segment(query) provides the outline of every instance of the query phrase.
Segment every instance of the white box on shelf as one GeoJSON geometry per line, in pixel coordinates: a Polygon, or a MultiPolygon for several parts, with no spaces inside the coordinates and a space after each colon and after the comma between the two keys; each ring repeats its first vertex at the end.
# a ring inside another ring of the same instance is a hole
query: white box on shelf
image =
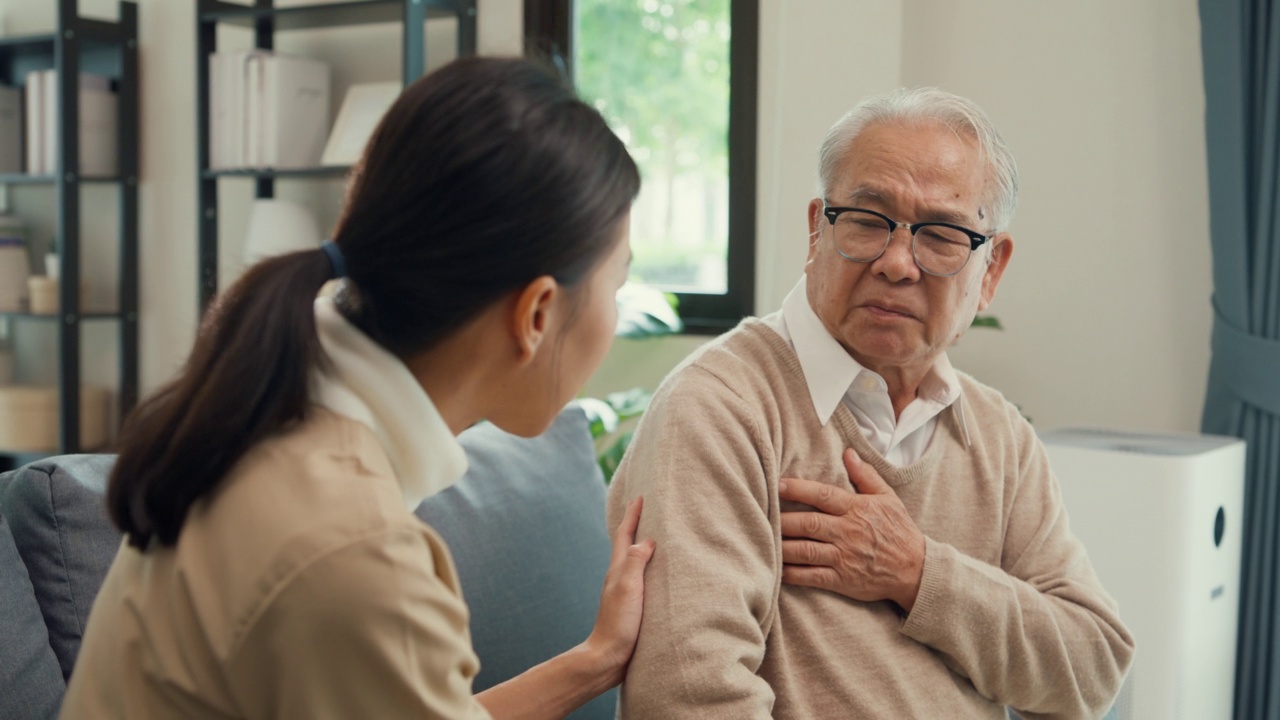
{"type": "Polygon", "coordinates": [[[319,166],[329,129],[330,69],[327,64],[319,61],[277,54],[266,58],[263,64],[261,113],[261,166],[283,169],[309,168],[319,166]]]}
{"type": "Polygon", "coordinates": [[[328,132],[330,68],[323,62],[258,50],[212,54],[210,58],[210,119],[209,142],[210,167],[217,169],[238,168],[305,168],[318,166],[328,132]]]}
{"type": "MultiPolygon", "coordinates": [[[[82,72],[78,92],[78,131],[80,175],[84,177],[110,177],[118,174],[118,100],[111,88],[111,78],[82,72]]],[[[57,74],[55,70],[40,71],[41,106],[37,108],[35,122],[39,125],[42,138],[38,174],[49,174],[54,172],[57,166],[58,103],[57,74]]]]}
{"type": "MultiPolygon", "coordinates": [[[[59,391],[55,386],[0,386],[0,449],[10,452],[54,452],[58,446],[59,391]]],[[[108,391],[104,388],[82,387],[80,406],[80,445],[87,449],[94,449],[103,445],[108,438],[108,391]]]]}
{"type": "Polygon", "coordinates": [[[232,169],[250,166],[248,155],[249,118],[246,104],[250,61],[267,54],[265,50],[248,50],[212,53],[207,60],[210,64],[209,101],[210,122],[209,131],[209,166],[213,169],[232,169]]]}
{"type": "Polygon", "coordinates": [[[1103,430],[1068,429],[1041,433],[1052,468],[1058,479],[1073,533],[1082,541],[1102,584],[1117,601],[1122,619],[1134,634],[1138,648],[1133,666],[1109,717],[1117,720],[1230,718],[1233,703],[1242,542],[1245,442],[1234,438],[1186,434],[1133,433],[1103,430]]]}
{"type": "Polygon", "coordinates": [[[321,164],[328,166],[352,165],[359,159],[377,125],[404,88],[399,82],[353,84],[345,95],[322,155],[321,164]]]}

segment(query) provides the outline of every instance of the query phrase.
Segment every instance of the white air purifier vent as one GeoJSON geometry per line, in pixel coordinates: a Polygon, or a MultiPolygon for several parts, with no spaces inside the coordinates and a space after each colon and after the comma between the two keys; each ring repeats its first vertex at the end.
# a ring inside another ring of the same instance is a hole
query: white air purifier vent
{"type": "Polygon", "coordinates": [[[1041,435],[1059,483],[1073,533],[1083,542],[1101,582],[1118,603],[1121,617],[1134,635],[1138,648],[1130,674],[1108,717],[1117,720],[1227,720],[1232,716],[1240,578],[1245,458],[1245,444],[1238,439],[1198,435],[1134,433],[1073,429],[1046,432],[1041,435]]]}

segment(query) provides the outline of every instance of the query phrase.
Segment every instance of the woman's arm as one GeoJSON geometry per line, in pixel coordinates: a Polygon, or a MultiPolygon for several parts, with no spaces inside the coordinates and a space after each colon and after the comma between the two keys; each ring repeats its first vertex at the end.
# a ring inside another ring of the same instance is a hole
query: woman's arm
{"type": "Polygon", "coordinates": [[[601,605],[595,626],[589,638],[578,646],[478,695],[477,698],[496,720],[558,720],[597,696],[620,683],[635,646],[643,611],[644,571],[654,551],[654,541],[634,542],[643,502],[638,498],[629,505],[624,519],[614,536],[612,557],[603,588],[601,605]]]}

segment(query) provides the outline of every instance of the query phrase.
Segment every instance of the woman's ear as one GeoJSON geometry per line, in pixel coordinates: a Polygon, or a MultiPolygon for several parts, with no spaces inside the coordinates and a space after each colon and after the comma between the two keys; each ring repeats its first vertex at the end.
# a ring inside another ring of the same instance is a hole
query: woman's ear
{"type": "Polygon", "coordinates": [[[556,280],[550,276],[540,276],[528,284],[517,294],[510,318],[510,328],[516,345],[518,361],[523,364],[531,363],[546,336],[550,325],[555,303],[561,290],[556,280]]]}

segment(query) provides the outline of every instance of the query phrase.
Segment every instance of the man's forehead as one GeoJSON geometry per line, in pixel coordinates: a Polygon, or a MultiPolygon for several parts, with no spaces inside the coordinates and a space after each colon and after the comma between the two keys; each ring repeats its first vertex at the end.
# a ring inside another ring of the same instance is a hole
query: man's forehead
{"type": "Polygon", "coordinates": [[[852,203],[857,202],[869,202],[886,203],[892,200],[890,194],[878,188],[864,184],[852,186],[843,197],[839,198],[844,201],[852,203]]]}
{"type": "MultiPolygon", "coordinates": [[[[895,204],[897,199],[892,191],[869,184],[863,183],[851,186],[843,192],[837,192],[831,199],[839,203],[852,206],[873,205],[884,207],[895,204]]],[[[985,213],[982,207],[963,206],[958,202],[932,203],[928,210],[928,216],[912,220],[912,222],[938,221],[959,224],[970,222],[975,215],[979,219],[985,219],[985,213]]]]}

